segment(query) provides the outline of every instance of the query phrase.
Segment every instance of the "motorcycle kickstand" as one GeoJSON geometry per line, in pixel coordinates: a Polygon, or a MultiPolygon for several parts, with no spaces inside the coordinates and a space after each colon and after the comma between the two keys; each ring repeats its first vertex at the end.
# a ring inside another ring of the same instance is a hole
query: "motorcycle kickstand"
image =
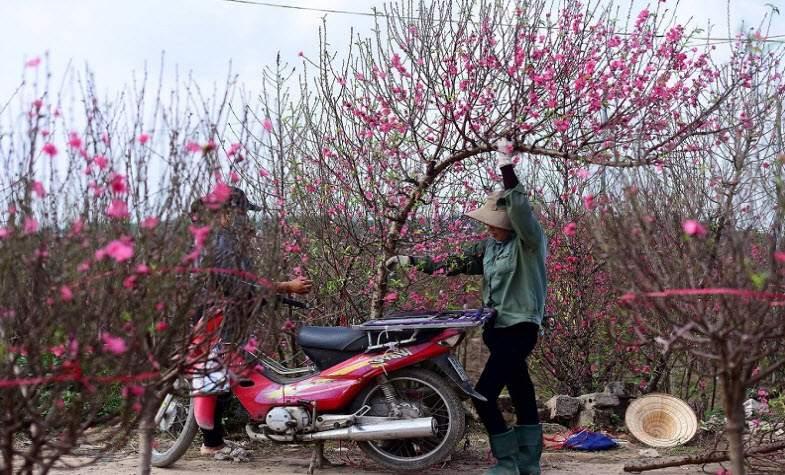
{"type": "Polygon", "coordinates": [[[308,475],[313,475],[316,469],[322,469],[328,467],[340,467],[346,465],[343,463],[334,463],[328,460],[324,455],[324,441],[317,441],[314,446],[310,466],[309,464],[308,475]]]}

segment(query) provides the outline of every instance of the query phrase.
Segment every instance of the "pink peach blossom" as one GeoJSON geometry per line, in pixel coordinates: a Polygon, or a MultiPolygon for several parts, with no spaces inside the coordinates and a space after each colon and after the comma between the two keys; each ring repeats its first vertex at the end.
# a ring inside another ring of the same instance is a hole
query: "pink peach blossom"
{"type": "Polygon", "coordinates": [[[554,128],[558,131],[563,132],[567,131],[569,128],[569,124],[570,122],[568,118],[559,118],[561,119],[557,119],[553,120],[553,124],[554,128]]]}
{"type": "Polygon", "coordinates": [[[134,251],[133,245],[129,238],[122,238],[120,239],[111,241],[107,246],[96,251],[95,256],[97,260],[102,260],[106,255],[112,258],[117,262],[123,262],[133,257],[134,251]]]}
{"type": "Polygon", "coordinates": [[[61,299],[66,302],[73,300],[73,292],[68,286],[64,285],[59,288],[61,299]]]}
{"type": "Polygon", "coordinates": [[[255,337],[251,336],[243,347],[243,348],[246,352],[253,353],[257,351],[258,345],[257,339],[255,337]]]}
{"type": "Polygon", "coordinates": [[[63,355],[65,355],[65,345],[63,344],[62,344],[54,346],[50,348],[50,350],[53,355],[58,358],[62,358],[63,355]]]}
{"type": "Polygon", "coordinates": [[[128,191],[126,178],[124,175],[116,173],[111,173],[109,179],[111,188],[114,193],[119,194],[124,194],[128,191]]]}
{"type": "Polygon", "coordinates": [[[577,224],[573,222],[570,222],[564,226],[562,230],[565,235],[570,236],[574,236],[576,233],[577,228],[577,224]]]}
{"type": "Polygon", "coordinates": [[[150,137],[151,136],[145,133],[141,133],[138,137],[137,139],[139,143],[143,145],[147,143],[149,141],[150,137]]]}
{"type": "Polygon", "coordinates": [[[95,155],[97,156],[93,157],[93,162],[100,168],[98,169],[105,170],[108,165],[108,160],[105,156],[101,155],[95,155]]]}
{"type": "Polygon", "coordinates": [[[683,231],[689,236],[696,237],[702,237],[706,236],[707,232],[706,228],[697,220],[689,219],[691,220],[685,220],[682,224],[683,231]]]}
{"type": "Polygon", "coordinates": [[[232,143],[227,152],[227,156],[231,157],[238,153],[240,150],[242,146],[240,143],[232,143]]]}
{"type": "Polygon", "coordinates": [[[123,287],[127,289],[133,289],[135,286],[138,279],[138,275],[130,275],[125,278],[122,283],[123,287]]]}
{"type": "Polygon", "coordinates": [[[134,385],[127,385],[122,388],[121,393],[124,398],[134,397],[138,397],[144,394],[144,387],[140,385],[132,384],[134,385]]]}
{"type": "Polygon", "coordinates": [[[126,341],[123,338],[106,333],[101,333],[101,339],[104,345],[103,346],[104,350],[116,355],[118,355],[126,352],[128,350],[126,341]]]}
{"type": "Polygon", "coordinates": [[[69,135],[69,139],[67,143],[68,143],[69,147],[76,149],[80,149],[82,147],[83,143],[83,142],[80,136],[75,132],[71,132],[69,135]]]}
{"type": "Polygon", "coordinates": [[[193,235],[196,247],[199,248],[203,247],[210,232],[211,228],[209,225],[200,227],[196,226],[190,225],[188,229],[191,234],[193,235]]]}
{"type": "Polygon", "coordinates": [[[185,146],[186,151],[190,153],[194,153],[199,152],[203,149],[202,148],[197,142],[193,141],[188,141],[185,146]]]}
{"type": "Polygon", "coordinates": [[[25,234],[32,234],[37,232],[39,228],[39,224],[35,218],[29,216],[24,219],[23,230],[25,234]]]}
{"type": "Polygon", "coordinates": [[[205,198],[205,203],[207,203],[209,207],[213,208],[217,208],[224,204],[231,196],[231,191],[230,187],[226,184],[222,182],[218,182],[213,189],[205,198]]]}
{"type": "Polygon", "coordinates": [[[273,124],[270,118],[265,118],[263,121],[263,127],[267,132],[271,132],[273,129],[273,124]]]}
{"type": "Polygon", "coordinates": [[[114,199],[110,204],[106,211],[106,214],[111,217],[117,219],[124,219],[129,217],[129,212],[125,201],[118,199],[114,199]]]}
{"type": "Polygon", "coordinates": [[[76,218],[71,224],[70,229],[71,235],[76,236],[80,235],[84,229],[84,221],[80,218],[76,218]]]}
{"type": "Polygon", "coordinates": [[[160,220],[157,217],[151,216],[149,217],[148,217],[143,220],[141,225],[143,229],[153,230],[159,223],[160,220]]]}
{"type": "Polygon", "coordinates": [[[40,65],[41,61],[40,57],[37,56],[30,59],[25,62],[25,67],[30,68],[36,68],[40,65]]]}
{"type": "Polygon", "coordinates": [[[44,144],[42,148],[42,152],[47,155],[51,158],[57,155],[58,151],[57,147],[53,144],[48,142],[44,144]]]}
{"type": "Polygon", "coordinates": [[[594,196],[590,194],[583,197],[583,202],[584,208],[590,211],[594,209],[595,205],[596,205],[594,201],[594,196]]]}
{"type": "Polygon", "coordinates": [[[40,181],[33,181],[32,186],[32,191],[40,198],[42,198],[46,196],[46,192],[43,185],[40,181]]]}

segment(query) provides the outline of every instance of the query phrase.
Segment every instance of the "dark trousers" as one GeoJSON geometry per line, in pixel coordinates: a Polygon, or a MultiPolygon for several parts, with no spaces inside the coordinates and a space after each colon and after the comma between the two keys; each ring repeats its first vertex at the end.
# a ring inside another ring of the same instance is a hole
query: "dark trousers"
{"type": "Polygon", "coordinates": [[[213,429],[204,429],[200,428],[203,438],[204,447],[220,447],[224,445],[224,437],[225,433],[222,421],[224,412],[229,402],[231,395],[227,394],[222,394],[217,397],[213,429]]]}
{"type": "Polygon", "coordinates": [[[497,400],[503,388],[507,388],[516,411],[517,425],[534,425],[539,423],[534,387],[529,375],[526,359],[535,347],[540,327],[534,323],[526,322],[503,328],[486,328],[483,333],[483,340],[491,352],[475,389],[488,399],[487,403],[472,399],[480,418],[489,434],[494,435],[506,432],[508,428],[497,405],[497,400]]]}

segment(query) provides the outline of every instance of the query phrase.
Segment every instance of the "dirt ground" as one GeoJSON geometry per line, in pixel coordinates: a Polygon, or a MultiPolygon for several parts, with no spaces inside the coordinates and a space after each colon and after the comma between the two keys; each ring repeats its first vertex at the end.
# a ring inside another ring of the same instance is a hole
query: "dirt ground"
{"type": "MultiPolygon", "coordinates": [[[[214,460],[199,455],[197,446],[193,447],[184,457],[170,468],[152,470],[155,475],[203,474],[242,475],[270,474],[275,475],[307,473],[312,452],[310,446],[282,445],[248,441],[240,434],[231,439],[242,443],[251,453],[251,461],[244,463],[214,460]]],[[[639,458],[639,451],[644,447],[620,437],[621,447],[610,451],[588,453],[569,450],[546,449],[542,461],[543,475],[567,474],[596,475],[622,474],[625,463],[639,458]]],[[[472,429],[450,459],[441,466],[431,468],[423,473],[430,475],[451,474],[482,474],[493,462],[484,432],[478,426],[472,429]]],[[[381,468],[365,457],[363,452],[354,444],[327,443],[325,447],[325,456],[334,463],[343,463],[343,466],[323,469],[315,473],[322,475],[371,475],[396,473],[381,468]]],[[[57,474],[128,475],[137,473],[137,455],[133,448],[105,455],[94,464],[70,470],[61,469],[52,471],[57,474]]],[[[477,331],[469,341],[472,358],[466,358],[466,369],[475,381],[485,363],[486,351],[477,331]]],[[[715,474],[720,465],[713,464],[705,467],[688,466],[650,471],[644,473],[656,475],[674,475],[715,474]]],[[[685,447],[672,452],[660,451],[661,456],[684,455],[697,449],[693,447],[685,447]]],[[[86,450],[85,455],[98,456],[86,450]]]]}
{"type": "MultiPolygon", "coordinates": [[[[312,450],[308,446],[282,445],[249,442],[247,446],[251,453],[251,461],[242,463],[215,460],[200,456],[195,445],[180,461],[168,469],[153,469],[152,473],[158,475],[198,474],[245,475],[267,474],[276,475],[307,473],[312,450]]],[[[622,447],[610,451],[589,453],[566,450],[546,449],[542,461],[543,474],[549,475],[564,474],[598,475],[622,474],[624,463],[638,458],[641,446],[622,440],[622,447]]],[[[450,460],[440,467],[434,467],[422,473],[431,475],[446,474],[481,474],[492,462],[485,439],[480,434],[471,434],[458,448],[450,460]]],[[[345,464],[340,467],[326,468],[315,473],[322,475],[363,475],[396,473],[379,468],[367,459],[359,448],[353,445],[332,443],[325,446],[325,454],[332,462],[345,464]]],[[[137,455],[132,447],[123,451],[105,455],[94,464],[69,470],[63,469],[53,470],[55,474],[131,475],[137,472],[137,455]]],[[[704,467],[688,466],[657,470],[646,472],[654,475],[684,475],[716,473],[718,464],[704,467]]],[[[673,455],[668,453],[661,452],[662,455],[673,455]]]]}

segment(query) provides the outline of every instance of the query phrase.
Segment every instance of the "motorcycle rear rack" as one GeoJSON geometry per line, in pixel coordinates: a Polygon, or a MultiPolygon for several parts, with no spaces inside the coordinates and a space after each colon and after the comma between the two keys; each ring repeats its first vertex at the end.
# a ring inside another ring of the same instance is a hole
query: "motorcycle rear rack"
{"type": "Polygon", "coordinates": [[[388,315],[380,319],[369,320],[361,324],[353,325],[351,328],[367,332],[369,345],[365,351],[372,351],[384,348],[391,348],[416,342],[420,330],[456,328],[470,328],[482,325],[495,315],[495,310],[487,308],[481,309],[409,313],[401,313],[388,315]],[[383,337],[389,338],[391,333],[401,333],[404,332],[413,332],[407,339],[381,342],[383,337]],[[376,340],[374,343],[374,333],[376,333],[376,340]]]}
{"type": "Polygon", "coordinates": [[[365,331],[406,331],[424,329],[437,329],[474,327],[482,325],[495,315],[495,310],[487,308],[480,309],[411,313],[402,313],[392,314],[379,319],[370,320],[360,324],[352,325],[352,328],[365,331]]]}

